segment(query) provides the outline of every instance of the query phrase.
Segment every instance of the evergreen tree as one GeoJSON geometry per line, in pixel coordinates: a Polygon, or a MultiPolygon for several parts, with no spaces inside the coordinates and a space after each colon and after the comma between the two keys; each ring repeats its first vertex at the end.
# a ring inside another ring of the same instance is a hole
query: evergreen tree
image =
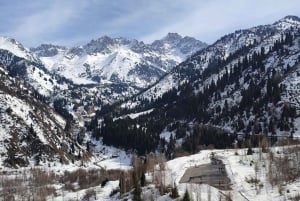
{"type": "Polygon", "coordinates": [[[187,189],[186,190],[182,201],[191,201],[189,193],[187,189]]]}
{"type": "Polygon", "coordinates": [[[141,196],[141,190],[142,192],[141,187],[139,182],[138,176],[136,171],[133,171],[132,173],[132,177],[134,184],[133,182],[134,187],[133,196],[133,201],[142,201],[141,196]]]}
{"type": "Polygon", "coordinates": [[[119,182],[120,193],[121,195],[125,193],[126,193],[126,177],[123,171],[120,175],[119,182]]]}
{"type": "Polygon", "coordinates": [[[172,187],[171,198],[175,199],[175,198],[179,197],[178,189],[177,188],[176,183],[173,188],[172,187]]]}
{"type": "Polygon", "coordinates": [[[247,155],[252,155],[253,153],[253,151],[251,147],[249,147],[247,151],[247,155]]]}
{"type": "Polygon", "coordinates": [[[133,195],[133,201],[142,201],[141,196],[141,188],[139,184],[137,184],[134,190],[133,195]]]}
{"type": "Polygon", "coordinates": [[[140,182],[142,187],[144,187],[146,184],[146,180],[145,173],[142,173],[141,180],[140,182]]]}

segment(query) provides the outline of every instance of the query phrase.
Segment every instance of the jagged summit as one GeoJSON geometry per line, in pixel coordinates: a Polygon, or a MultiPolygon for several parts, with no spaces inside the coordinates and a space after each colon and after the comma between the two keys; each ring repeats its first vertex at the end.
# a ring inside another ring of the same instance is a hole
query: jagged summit
{"type": "Polygon", "coordinates": [[[141,41],[119,37],[115,38],[107,36],[103,36],[97,39],[94,39],[85,45],[69,48],[59,46],[47,45],[32,49],[40,58],[48,69],[69,79],[78,84],[82,84],[100,82],[127,83],[134,84],[134,86],[144,88],[152,84],[156,81],[166,72],[189,56],[193,53],[205,47],[207,44],[190,37],[183,37],[176,33],[170,33],[160,40],[156,40],[151,44],[146,44],[141,41]]]}
{"type": "Polygon", "coordinates": [[[43,57],[49,57],[57,55],[59,52],[60,51],[66,51],[68,48],[64,46],[55,45],[51,44],[41,44],[41,45],[35,48],[30,48],[30,50],[36,54],[38,55],[36,56],[43,57]]]}
{"type": "Polygon", "coordinates": [[[206,47],[207,45],[206,43],[199,41],[192,37],[188,37],[188,36],[183,37],[177,33],[168,33],[166,36],[159,40],[155,40],[151,45],[152,48],[160,52],[160,53],[164,53],[170,51],[177,51],[185,57],[189,54],[196,52],[198,50],[203,49],[198,47],[206,47]]]}
{"type": "Polygon", "coordinates": [[[27,60],[36,61],[38,60],[30,50],[29,50],[22,45],[21,43],[14,39],[9,37],[3,36],[1,36],[0,39],[0,49],[6,50],[10,52],[19,57],[27,59],[27,60]]]}
{"type": "Polygon", "coordinates": [[[91,40],[90,42],[83,46],[83,48],[86,52],[90,54],[95,53],[110,53],[115,49],[119,48],[121,46],[126,46],[130,47],[135,44],[139,42],[138,41],[134,39],[130,40],[132,39],[122,38],[124,37],[113,38],[108,36],[104,36],[95,40],[91,40]]]}
{"type": "Polygon", "coordinates": [[[166,36],[161,39],[161,40],[168,41],[172,41],[181,40],[182,38],[182,36],[177,33],[173,33],[169,32],[166,36]]]}

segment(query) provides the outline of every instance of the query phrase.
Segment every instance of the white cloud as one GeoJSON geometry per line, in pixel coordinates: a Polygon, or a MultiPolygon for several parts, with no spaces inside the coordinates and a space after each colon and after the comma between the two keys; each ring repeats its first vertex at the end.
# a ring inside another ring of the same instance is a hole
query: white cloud
{"type": "Polygon", "coordinates": [[[72,1],[61,1],[57,0],[51,2],[51,4],[41,1],[41,5],[43,8],[33,13],[28,13],[27,16],[20,20],[19,25],[9,32],[10,35],[17,38],[21,40],[23,39],[28,42],[35,42],[39,41],[41,42],[47,38],[50,35],[60,30],[63,25],[64,27],[66,23],[75,20],[79,17],[81,12],[85,9],[87,5],[86,1],[79,1],[73,4],[72,1]]]}
{"type": "MultiPolygon", "coordinates": [[[[146,42],[151,42],[164,36],[169,32],[177,32],[183,35],[192,36],[209,43],[213,42],[223,35],[232,32],[237,29],[241,29],[263,24],[271,23],[287,15],[300,15],[300,0],[195,0],[155,0],[151,1],[147,0],[115,0],[111,1],[101,0],[44,0],[42,1],[29,1],[31,11],[27,13],[23,12],[17,16],[11,16],[13,23],[7,23],[6,18],[1,17],[0,22],[7,25],[5,34],[23,42],[27,45],[38,45],[39,43],[58,42],[61,44],[76,45],[84,43],[92,39],[103,35],[116,36],[121,36],[140,39],[146,42]]],[[[10,4],[11,9],[14,9],[13,0],[10,4]]]]}
{"type": "Polygon", "coordinates": [[[173,22],[157,30],[155,30],[147,35],[141,37],[142,40],[149,42],[162,37],[169,32],[177,32],[182,34],[196,37],[201,40],[209,42],[213,42],[221,36],[234,31],[237,29],[241,29],[268,23],[272,23],[289,14],[300,15],[300,0],[289,0],[285,1],[277,0],[233,0],[212,0],[210,1],[196,1],[199,3],[190,3],[190,12],[181,19],[180,19],[175,23],[173,22]]]}

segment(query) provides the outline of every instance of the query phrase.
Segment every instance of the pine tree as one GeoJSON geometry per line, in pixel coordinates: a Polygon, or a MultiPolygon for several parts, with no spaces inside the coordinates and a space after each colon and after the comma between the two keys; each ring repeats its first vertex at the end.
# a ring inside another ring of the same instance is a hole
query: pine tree
{"type": "Polygon", "coordinates": [[[141,186],[139,182],[138,176],[136,171],[133,171],[132,173],[132,177],[134,184],[133,182],[134,187],[133,196],[133,201],[142,201],[141,196],[141,186]]]}
{"type": "Polygon", "coordinates": [[[126,181],[126,177],[123,171],[120,175],[119,182],[120,193],[121,195],[125,193],[126,191],[126,183],[125,179],[126,181]]]}
{"type": "Polygon", "coordinates": [[[247,155],[252,155],[253,153],[253,151],[251,147],[249,147],[247,151],[247,155]]]}
{"type": "Polygon", "coordinates": [[[182,201],[191,201],[189,193],[187,189],[186,190],[182,201]]]}
{"type": "Polygon", "coordinates": [[[175,198],[179,197],[178,189],[177,188],[176,183],[175,185],[172,189],[171,196],[171,198],[175,199],[175,198]]]}
{"type": "Polygon", "coordinates": [[[133,201],[142,201],[141,196],[141,189],[139,184],[137,184],[134,190],[133,195],[133,201]]]}
{"type": "Polygon", "coordinates": [[[142,173],[141,180],[140,182],[142,187],[146,185],[146,180],[145,173],[142,173]]]}

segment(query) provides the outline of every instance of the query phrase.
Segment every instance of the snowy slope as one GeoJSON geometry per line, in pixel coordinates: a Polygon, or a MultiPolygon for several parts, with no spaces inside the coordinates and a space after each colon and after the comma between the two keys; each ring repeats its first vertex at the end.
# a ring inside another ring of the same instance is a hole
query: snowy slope
{"type": "MultiPolygon", "coordinates": [[[[0,130],[1,154],[2,155],[0,163],[1,166],[9,166],[14,168],[22,166],[35,165],[42,162],[45,163],[48,161],[60,161],[63,163],[67,163],[73,158],[76,153],[72,156],[69,152],[71,144],[76,144],[74,140],[64,129],[66,124],[66,120],[55,112],[50,106],[44,103],[43,99],[33,87],[26,83],[23,79],[12,77],[4,68],[0,68],[0,76],[1,80],[0,87],[0,116],[1,126],[0,130]]],[[[77,154],[81,147],[75,146],[73,151],[77,150],[77,154]]],[[[74,131],[73,135],[77,133],[74,131]]]]}
{"type": "MultiPolygon", "coordinates": [[[[120,116],[132,113],[140,113],[152,108],[160,114],[150,113],[137,120],[138,124],[142,124],[139,120],[146,122],[156,118],[160,122],[166,121],[165,128],[171,127],[176,121],[182,121],[192,125],[202,123],[224,129],[227,133],[238,133],[242,135],[260,134],[290,137],[299,137],[300,124],[299,116],[300,112],[299,91],[300,33],[300,18],[288,16],[273,24],[260,26],[244,30],[240,30],[224,36],[212,45],[198,52],[177,66],[169,73],[160,79],[156,84],[120,106],[125,110],[120,116]]],[[[118,114],[113,118],[119,118],[118,114]]],[[[159,132],[163,132],[162,128],[159,132]]]]}
{"type": "MultiPolygon", "coordinates": [[[[260,159],[259,153],[259,149],[256,149],[256,153],[253,155],[246,155],[247,150],[243,149],[237,150],[204,150],[194,155],[177,158],[167,162],[167,181],[171,186],[175,182],[178,187],[179,192],[182,196],[187,188],[194,199],[201,198],[201,200],[208,200],[208,187],[211,191],[211,200],[225,199],[224,196],[230,192],[233,200],[257,200],[261,201],[272,200],[293,200],[290,198],[299,194],[300,181],[299,179],[289,182],[284,187],[276,186],[270,184],[269,175],[270,168],[269,163],[271,163],[268,154],[263,154],[260,159]],[[231,181],[232,187],[232,191],[221,191],[205,184],[195,184],[179,183],[180,179],[188,168],[210,163],[210,158],[211,153],[214,153],[216,157],[222,159],[225,165],[227,173],[231,181]],[[256,176],[259,180],[260,185],[256,188],[254,184],[248,183],[246,179],[255,178],[256,176]],[[255,173],[255,166],[258,168],[257,173],[255,173]],[[278,190],[283,187],[283,190],[278,190]]],[[[288,156],[288,148],[280,147],[275,147],[270,150],[274,153],[286,153],[288,156]]],[[[282,154],[275,154],[275,157],[279,158],[282,154]]]]}
{"type": "MultiPolygon", "coordinates": [[[[252,50],[249,52],[260,51],[261,47],[264,47],[266,52],[268,52],[271,45],[273,45],[276,40],[280,40],[283,33],[291,28],[300,28],[300,22],[299,18],[292,16],[288,16],[270,25],[264,25],[244,30],[240,30],[230,34],[224,36],[213,44],[201,50],[197,53],[193,55],[188,59],[184,62],[172,70],[171,72],[152,87],[150,88],[144,93],[140,95],[140,98],[144,99],[144,98],[148,99],[152,98],[156,99],[166,92],[183,83],[188,80],[194,70],[196,75],[200,73],[207,68],[211,60],[218,59],[225,59],[239,51],[245,47],[252,47],[252,50]],[[185,73],[185,69],[187,69],[185,73]],[[194,69],[191,71],[189,70],[194,69]]],[[[229,66],[239,61],[237,60],[227,65],[229,66]]],[[[208,79],[207,83],[210,83],[210,80],[208,79]]]]}
{"type": "Polygon", "coordinates": [[[55,87],[59,88],[63,87],[62,83],[60,84],[57,83],[57,76],[52,75],[40,62],[39,60],[29,60],[27,58],[20,57],[15,55],[18,54],[22,57],[22,53],[26,54],[26,50],[20,53],[17,51],[13,53],[7,50],[0,49],[0,61],[3,67],[11,76],[16,77],[20,77],[29,84],[33,86],[41,94],[48,96],[53,92],[55,87]]]}
{"type": "Polygon", "coordinates": [[[0,37],[0,49],[7,50],[17,56],[28,60],[31,61],[38,61],[37,57],[31,52],[27,49],[20,43],[14,39],[7,37],[0,37]]]}

